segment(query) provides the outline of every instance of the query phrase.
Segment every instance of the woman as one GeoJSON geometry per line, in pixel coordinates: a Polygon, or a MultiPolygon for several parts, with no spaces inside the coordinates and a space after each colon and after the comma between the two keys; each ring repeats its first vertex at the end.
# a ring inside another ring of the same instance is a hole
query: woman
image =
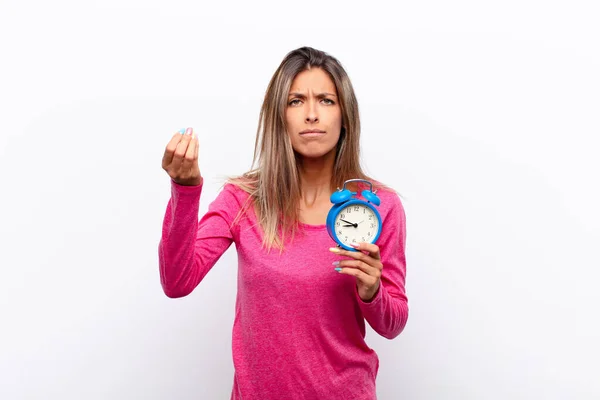
{"type": "Polygon", "coordinates": [[[231,244],[235,242],[238,255],[238,286],[232,342],[234,369],[232,399],[337,399],[376,400],[375,382],[379,364],[378,356],[365,342],[365,319],[378,334],[390,339],[400,334],[407,322],[408,308],[405,287],[405,215],[398,194],[363,174],[359,162],[359,143],[360,125],[357,101],[348,76],[338,61],[326,53],[306,47],[288,53],[269,83],[261,111],[252,170],[227,182],[204,216],[197,221],[203,180],[198,167],[198,139],[190,127],[184,134],[176,133],[166,147],[162,165],[171,178],[171,198],[167,206],[159,249],[161,283],[166,295],[175,298],[190,294],[231,244]],[[367,179],[374,184],[381,202],[382,232],[376,244],[361,243],[355,252],[337,248],[328,235],[325,223],[332,193],[347,180],[355,178],[367,179]]]}

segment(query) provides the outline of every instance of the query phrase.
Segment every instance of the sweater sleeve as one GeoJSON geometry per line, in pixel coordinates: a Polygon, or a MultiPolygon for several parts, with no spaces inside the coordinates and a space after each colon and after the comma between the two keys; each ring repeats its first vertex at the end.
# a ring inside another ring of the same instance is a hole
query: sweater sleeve
{"type": "Polygon", "coordinates": [[[406,266],[405,248],[406,238],[406,222],[405,213],[399,197],[394,193],[392,206],[382,223],[383,230],[378,241],[383,268],[379,288],[373,299],[368,302],[362,301],[355,286],[355,293],[360,307],[365,318],[371,327],[379,334],[388,339],[393,339],[401,333],[407,323],[408,315],[408,301],[405,290],[406,266]]]}
{"type": "Polygon", "coordinates": [[[237,203],[229,185],[224,188],[210,205],[206,214],[198,221],[200,195],[202,190],[203,182],[196,186],[182,186],[171,180],[171,197],[168,203],[163,221],[162,234],[158,247],[160,278],[164,293],[171,298],[183,297],[191,293],[234,241],[231,227],[237,203]]]}

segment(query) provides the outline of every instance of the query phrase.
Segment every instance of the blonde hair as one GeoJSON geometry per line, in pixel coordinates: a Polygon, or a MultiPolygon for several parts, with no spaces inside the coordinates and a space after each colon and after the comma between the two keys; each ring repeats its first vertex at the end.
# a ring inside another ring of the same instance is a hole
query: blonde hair
{"type": "MultiPolygon", "coordinates": [[[[298,73],[311,68],[321,68],[331,77],[337,90],[342,116],[342,129],[337,145],[331,185],[332,190],[342,187],[347,179],[358,178],[370,180],[375,187],[376,183],[365,174],[360,165],[360,122],[358,105],[354,90],[346,72],[338,60],[325,52],[309,47],[302,47],[288,53],[275,72],[268,85],[260,112],[253,160],[251,170],[238,177],[228,178],[228,182],[237,186],[250,194],[248,200],[254,207],[258,221],[263,231],[263,246],[270,250],[273,246],[283,250],[286,235],[294,235],[298,228],[299,214],[298,210],[302,191],[298,165],[287,129],[285,116],[288,96],[292,82],[298,73]]],[[[236,217],[235,223],[246,209],[247,203],[236,217]]]]}

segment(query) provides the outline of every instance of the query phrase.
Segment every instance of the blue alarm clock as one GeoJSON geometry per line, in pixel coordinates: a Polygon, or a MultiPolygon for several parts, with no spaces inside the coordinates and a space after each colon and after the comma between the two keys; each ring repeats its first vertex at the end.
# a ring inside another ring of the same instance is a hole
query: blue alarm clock
{"type": "Polygon", "coordinates": [[[326,222],[327,229],[330,236],[338,245],[338,246],[351,251],[358,251],[350,245],[362,242],[375,243],[379,237],[382,229],[381,218],[376,206],[380,206],[380,199],[373,191],[373,186],[371,182],[363,179],[350,179],[345,182],[342,189],[339,189],[331,195],[330,200],[333,204],[328,214],[326,222]],[[364,190],[360,193],[365,200],[360,199],[356,197],[357,192],[352,192],[345,187],[347,183],[360,181],[370,185],[370,190],[364,190]]]}

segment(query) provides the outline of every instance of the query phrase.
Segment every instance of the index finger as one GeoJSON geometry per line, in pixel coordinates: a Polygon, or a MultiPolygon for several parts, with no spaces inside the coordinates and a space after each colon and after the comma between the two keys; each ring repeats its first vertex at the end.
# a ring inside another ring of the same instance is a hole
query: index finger
{"type": "Polygon", "coordinates": [[[375,258],[375,259],[379,260],[381,259],[380,254],[380,250],[378,246],[372,243],[362,242],[361,242],[356,245],[352,245],[352,248],[353,247],[360,251],[367,251],[371,257],[375,258]]]}

